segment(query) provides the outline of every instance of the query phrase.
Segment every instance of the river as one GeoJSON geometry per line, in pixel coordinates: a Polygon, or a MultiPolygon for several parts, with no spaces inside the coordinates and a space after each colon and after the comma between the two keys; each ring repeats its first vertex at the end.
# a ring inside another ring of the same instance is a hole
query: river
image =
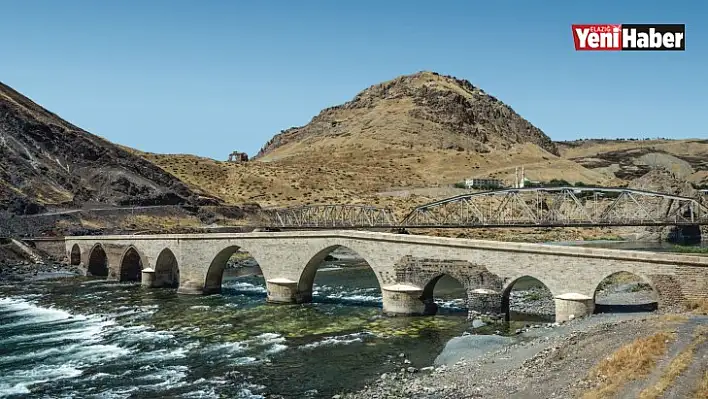
{"type": "Polygon", "coordinates": [[[67,397],[138,398],[157,397],[207,398],[214,397],[259,398],[269,395],[281,395],[286,398],[329,398],[340,391],[356,389],[395,366],[390,360],[403,352],[414,368],[430,365],[448,340],[469,328],[465,310],[457,305],[464,292],[453,280],[441,280],[436,289],[441,307],[440,315],[432,317],[381,317],[381,293],[374,274],[368,267],[329,264],[319,269],[315,283],[314,303],[297,305],[272,305],[265,302],[264,280],[259,276],[225,277],[223,294],[208,296],[184,296],[171,289],[145,289],[136,284],[117,283],[83,277],[38,280],[26,283],[0,286],[0,397],[67,397]]]}

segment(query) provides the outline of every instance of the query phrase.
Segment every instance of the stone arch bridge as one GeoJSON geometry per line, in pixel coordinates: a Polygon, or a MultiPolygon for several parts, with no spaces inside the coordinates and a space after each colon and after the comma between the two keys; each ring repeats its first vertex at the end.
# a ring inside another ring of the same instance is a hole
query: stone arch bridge
{"type": "Polygon", "coordinates": [[[467,290],[469,308],[474,311],[508,312],[509,293],[514,282],[523,277],[532,277],[542,282],[555,296],[556,320],[560,321],[592,313],[594,309],[594,292],[603,279],[618,272],[629,272],[639,276],[652,286],[659,296],[659,308],[683,304],[688,301],[708,298],[708,257],[692,255],[520,243],[501,242],[343,230],[328,231],[304,231],[227,234],[198,234],[65,237],[62,243],[71,264],[81,265],[87,274],[105,276],[109,279],[123,281],[140,281],[147,287],[178,287],[178,292],[186,294],[211,294],[220,292],[223,272],[231,255],[238,250],[248,251],[261,267],[266,283],[268,301],[276,303],[298,303],[311,301],[313,282],[317,268],[333,249],[342,246],[357,252],[372,268],[381,287],[384,312],[390,314],[426,314],[426,304],[432,303],[432,290],[439,278],[446,274],[460,281],[467,290]]]}

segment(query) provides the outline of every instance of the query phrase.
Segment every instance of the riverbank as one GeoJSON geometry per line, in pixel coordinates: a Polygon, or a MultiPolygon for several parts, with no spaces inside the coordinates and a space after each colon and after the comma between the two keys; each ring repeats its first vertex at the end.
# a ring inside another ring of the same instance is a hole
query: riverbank
{"type": "MultiPolygon", "coordinates": [[[[597,398],[611,390],[616,397],[636,397],[640,392],[660,389],[672,393],[675,397],[696,398],[704,377],[708,343],[699,337],[708,337],[705,327],[708,317],[693,315],[626,314],[622,315],[597,315],[572,321],[552,329],[532,329],[503,345],[469,345],[470,349],[456,362],[418,370],[407,368],[403,361],[399,373],[382,375],[377,381],[359,392],[334,395],[340,399],[413,398],[420,399],[505,398],[512,397],[527,398],[572,397],[597,398]],[[601,375],[614,367],[625,374],[624,381],[614,381],[612,375],[601,375]],[[666,342],[661,342],[658,348],[646,346],[663,335],[656,334],[666,334],[666,342]],[[641,367],[633,368],[636,362],[642,362],[641,367]],[[679,375],[674,375],[680,361],[679,375]]],[[[468,341],[484,340],[489,337],[469,335],[465,337],[468,341]]]]}

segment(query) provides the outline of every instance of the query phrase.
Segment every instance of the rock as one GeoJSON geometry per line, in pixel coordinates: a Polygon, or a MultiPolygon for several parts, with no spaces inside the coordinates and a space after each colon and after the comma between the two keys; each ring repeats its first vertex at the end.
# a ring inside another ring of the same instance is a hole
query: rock
{"type": "Polygon", "coordinates": [[[417,369],[413,367],[409,367],[405,370],[409,373],[414,373],[418,370],[417,369]]]}
{"type": "Polygon", "coordinates": [[[451,365],[462,359],[473,359],[481,354],[501,348],[514,342],[514,338],[495,335],[468,335],[470,336],[456,337],[451,339],[440,354],[435,360],[434,364],[442,366],[447,365],[451,365]]]}

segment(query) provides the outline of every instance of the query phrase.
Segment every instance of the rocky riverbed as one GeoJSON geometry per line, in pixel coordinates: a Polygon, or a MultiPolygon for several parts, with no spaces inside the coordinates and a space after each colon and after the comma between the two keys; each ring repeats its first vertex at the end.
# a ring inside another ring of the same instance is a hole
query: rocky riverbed
{"type": "Polygon", "coordinates": [[[80,275],[81,271],[78,266],[73,266],[55,262],[34,263],[26,261],[23,261],[18,263],[14,262],[6,263],[0,263],[0,281],[23,281],[36,279],[51,278],[66,276],[73,276],[80,275]]]}

